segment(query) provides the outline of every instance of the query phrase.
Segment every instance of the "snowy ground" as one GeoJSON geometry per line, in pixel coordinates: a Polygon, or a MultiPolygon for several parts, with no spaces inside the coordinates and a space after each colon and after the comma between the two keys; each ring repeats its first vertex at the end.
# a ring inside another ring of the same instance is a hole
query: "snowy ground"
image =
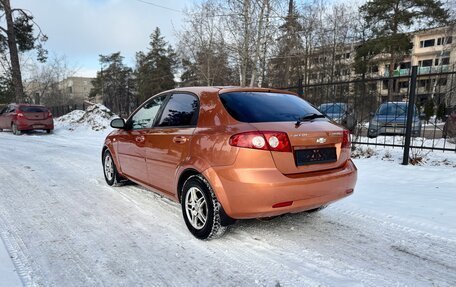
{"type": "Polygon", "coordinates": [[[22,281],[27,286],[180,286],[184,285],[205,286],[456,286],[456,155],[452,153],[433,153],[425,155],[431,159],[422,166],[400,166],[400,149],[374,153],[355,160],[359,170],[359,179],[354,195],[327,208],[316,214],[303,214],[288,215],[268,221],[250,220],[238,222],[222,239],[207,241],[197,240],[187,231],[178,205],[135,185],[113,188],[105,185],[100,162],[100,150],[106,130],[94,132],[89,128],[69,128],[60,123],[54,135],[38,134],[15,136],[6,132],[0,133],[0,234],[6,245],[22,281]]]}

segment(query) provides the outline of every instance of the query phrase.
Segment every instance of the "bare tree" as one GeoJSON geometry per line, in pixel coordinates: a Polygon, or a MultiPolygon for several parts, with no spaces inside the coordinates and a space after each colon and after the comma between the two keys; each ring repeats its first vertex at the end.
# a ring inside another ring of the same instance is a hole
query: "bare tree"
{"type": "Polygon", "coordinates": [[[52,55],[45,64],[38,61],[27,61],[23,64],[24,76],[24,84],[25,96],[29,102],[33,102],[37,104],[44,104],[50,106],[57,106],[67,104],[69,104],[69,97],[66,97],[65,93],[58,84],[63,80],[74,75],[78,69],[69,66],[66,56],[52,55]]]}
{"type": "Polygon", "coordinates": [[[220,22],[223,13],[216,1],[210,0],[196,6],[186,13],[186,17],[184,21],[184,26],[178,34],[179,41],[178,46],[178,53],[182,60],[184,68],[181,79],[185,85],[222,85],[233,84],[232,70],[229,68],[227,44],[224,39],[223,28],[220,22]]]}

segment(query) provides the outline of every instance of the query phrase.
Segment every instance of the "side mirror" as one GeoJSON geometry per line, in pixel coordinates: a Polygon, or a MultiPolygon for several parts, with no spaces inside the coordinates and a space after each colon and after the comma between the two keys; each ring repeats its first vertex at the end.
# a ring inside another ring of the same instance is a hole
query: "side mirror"
{"type": "Polygon", "coordinates": [[[124,119],[120,118],[116,118],[111,121],[110,125],[112,128],[123,129],[125,128],[125,123],[124,119]]]}

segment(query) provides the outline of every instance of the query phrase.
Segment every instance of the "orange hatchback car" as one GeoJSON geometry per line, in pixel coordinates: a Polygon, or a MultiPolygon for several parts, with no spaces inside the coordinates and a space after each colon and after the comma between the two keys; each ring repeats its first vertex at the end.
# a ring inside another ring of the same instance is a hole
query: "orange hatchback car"
{"type": "Polygon", "coordinates": [[[319,209],[352,193],[357,179],[357,170],[350,157],[350,132],[333,123],[307,102],[293,93],[269,89],[225,87],[194,87],[176,89],[153,96],[144,103],[125,121],[119,118],[112,121],[111,126],[118,129],[107,136],[102,152],[102,160],[105,178],[109,185],[116,185],[127,179],[149,188],[171,199],[181,203],[184,220],[191,233],[197,238],[204,239],[220,236],[235,219],[259,218],[319,209]]]}

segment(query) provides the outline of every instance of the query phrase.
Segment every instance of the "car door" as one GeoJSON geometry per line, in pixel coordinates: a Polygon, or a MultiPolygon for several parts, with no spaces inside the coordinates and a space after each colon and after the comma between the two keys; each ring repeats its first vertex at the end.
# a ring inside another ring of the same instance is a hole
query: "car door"
{"type": "Polygon", "coordinates": [[[0,129],[6,129],[10,128],[6,125],[6,114],[8,113],[6,113],[9,107],[7,106],[3,108],[0,112],[0,129]]]}
{"type": "Polygon", "coordinates": [[[11,124],[13,120],[15,114],[16,108],[16,106],[11,104],[12,105],[7,106],[3,113],[1,114],[0,119],[1,122],[0,123],[2,129],[11,129],[11,124]]]}
{"type": "Polygon", "coordinates": [[[178,167],[188,154],[190,147],[191,139],[196,126],[199,108],[199,103],[198,99],[195,95],[187,93],[174,93],[168,100],[162,112],[153,129],[146,134],[146,162],[148,173],[148,185],[152,186],[170,195],[174,195],[176,192],[174,185],[174,178],[178,167]]]}
{"type": "Polygon", "coordinates": [[[146,144],[146,135],[152,127],[161,108],[167,96],[168,95],[159,95],[150,99],[137,110],[127,121],[125,130],[121,130],[117,138],[117,154],[121,171],[131,179],[145,183],[147,182],[147,169],[145,156],[146,152],[145,146],[146,144]]]}

